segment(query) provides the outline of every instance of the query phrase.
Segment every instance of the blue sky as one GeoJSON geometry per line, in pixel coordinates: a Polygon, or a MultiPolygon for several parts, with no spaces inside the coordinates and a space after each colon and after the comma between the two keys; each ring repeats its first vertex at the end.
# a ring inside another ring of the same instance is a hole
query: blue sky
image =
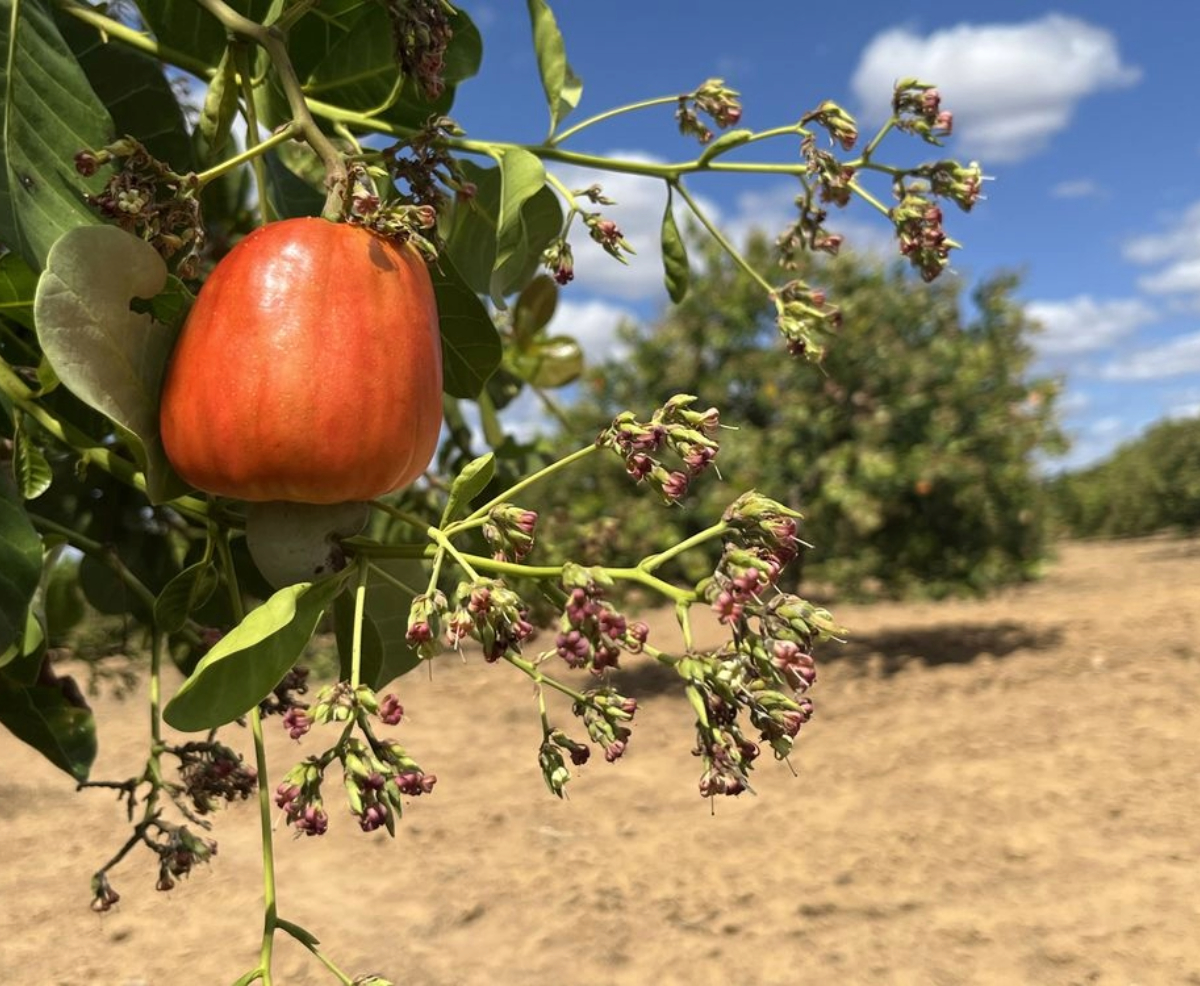
{"type": "MultiPolygon", "coordinates": [[[[966,246],[954,256],[954,273],[970,281],[1000,269],[1022,272],[1021,297],[1046,328],[1038,339],[1039,369],[1065,374],[1064,417],[1075,448],[1057,467],[1087,464],[1162,417],[1200,414],[1200,128],[1192,100],[1200,89],[1200,5],[1189,0],[905,4],[872,0],[827,4],[774,0],[738,5],[709,0],[682,2],[557,0],[553,6],[585,94],[575,120],[626,102],[688,90],[716,75],[743,94],[743,126],[759,129],[794,121],[826,97],[857,114],[865,134],[897,76],[916,75],[937,83],[957,128],[948,153],[984,165],[988,198],[969,217],[948,209],[948,230],[966,246]]],[[[601,180],[618,205],[608,210],[639,251],[628,271],[585,243],[576,245],[577,280],[568,288],[554,327],[581,337],[593,358],[608,351],[612,330],[621,317],[650,318],[666,304],[656,243],[664,192],[655,182],[611,176],[601,180]]],[[[548,121],[531,49],[525,5],[514,0],[461,0],[483,31],[485,50],[482,74],[461,87],[453,116],[474,136],[540,141],[548,121]]],[[[693,186],[727,226],[742,232],[754,223],[773,233],[787,224],[794,183],[725,174],[693,186]]],[[[588,130],[565,146],[580,150],[670,160],[694,157],[694,145],[678,136],[669,108],[632,115],[588,130]]],[[[888,247],[889,225],[857,202],[829,224],[859,245],[888,247]]],[[[589,183],[591,176],[557,170],[569,184],[589,183]]],[[[780,160],[794,156],[795,142],[779,142],[780,160]]]]}

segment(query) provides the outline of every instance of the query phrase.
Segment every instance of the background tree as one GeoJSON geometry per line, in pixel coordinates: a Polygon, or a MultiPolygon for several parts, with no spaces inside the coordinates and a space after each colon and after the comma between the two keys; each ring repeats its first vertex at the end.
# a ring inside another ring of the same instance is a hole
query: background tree
{"type": "MultiPolygon", "coordinates": [[[[818,262],[805,255],[795,276],[820,285],[839,301],[843,322],[819,366],[800,366],[781,359],[772,342],[772,313],[752,279],[714,248],[703,249],[703,273],[688,298],[649,327],[625,326],[621,336],[626,352],[589,371],[583,399],[569,412],[570,431],[598,425],[626,406],[689,391],[718,406],[737,429],[724,434],[719,467],[752,487],[775,490],[789,506],[802,511],[816,550],[808,553],[805,576],[848,592],[931,593],[984,590],[1034,574],[1046,551],[1043,502],[1036,473],[1036,456],[1063,448],[1055,413],[1056,382],[1029,376],[1035,327],[1013,297],[1015,277],[996,275],[978,285],[968,314],[958,279],[923,286],[899,267],[855,254],[818,262]]],[[[559,498],[556,537],[586,551],[613,543],[669,542],[693,533],[701,516],[728,493],[717,479],[706,477],[689,506],[663,515],[615,496],[626,477],[608,470],[559,498]]],[[[756,235],[745,252],[755,269],[770,270],[773,262],[766,239],[756,235]]]]}
{"type": "Polygon", "coordinates": [[[1066,533],[1078,537],[1113,536],[1138,536],[1171,529],[1190,534],[1200,531],[1200,418],[1159,422],[1136,439],[1121,446],[1108,459],[1087,469],[1057,476],[1047,484],[1056,524],[1066,533]]]}

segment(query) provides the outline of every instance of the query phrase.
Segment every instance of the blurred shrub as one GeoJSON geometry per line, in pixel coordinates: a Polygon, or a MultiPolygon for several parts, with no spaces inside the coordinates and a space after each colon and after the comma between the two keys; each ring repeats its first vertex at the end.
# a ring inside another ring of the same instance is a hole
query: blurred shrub
{"type": "MultiPolygon", "coordinates": [[[[573,436],[601,427],[625,407],[644,414],[674,393],[689,392],[720,409],[724,424],[717,466],[742,489],[751,485],[805,513],[804,536],[817,547],[808,553],[804,577],[853,595],[976,592],[1034,575],[1045,551],[1044,493],[1033,469],[1034,454],[1062,449],[1055,413],[1056,382],[1027,379],[1034,326],[1012,296],[1016,278],[1004,275],[986,280],[974,294],[974,314],[967,320],[958,280],[923,285],[900,268],[850,256],[798,271],[770,271],[773,284],[798,276],[824,288],[845,318],[820,367],[789,357],[782,349],[761,289],[727,258],[709,249],[690,295],[651,327],[623,326],[619,353],[585,377],[585,397],[568,411],[573,436]]],[[[733,490],[707,474],[678,508],[618,495],[618,486],[632,482],[607,456],[586,483],[573,484],[544,515],[542,541],[578,555],[593,546],[618,544],[633,558],[700,530],[719,516],[733,490]]],[[[770,247],[757,237],[748,248],[749,263],[758,270],[771,270],[770,247]]],[[[702,578],[715,562],[720,542],[699,558],[692,554],[687,576],[702,578]]]]}
{"type": "Polygon", "coordinates": [[[1169,529],[1191,534],[1200,532],[1200,418],[1159,422],[1135,440],[1120,447],[1109,459],[1091,468],[1055,477],[1047,483],[1057,531],[1077,537],[1144,535],[1169,529]]]}

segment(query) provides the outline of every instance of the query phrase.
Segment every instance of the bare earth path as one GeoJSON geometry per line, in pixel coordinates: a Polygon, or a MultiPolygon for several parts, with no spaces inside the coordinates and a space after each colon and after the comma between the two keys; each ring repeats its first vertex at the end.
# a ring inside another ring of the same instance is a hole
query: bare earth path
{"type": "MultiPolygon", "coordinates": [[[[570,800],[560,804],[545,792],[536,766],[537,718],[527,685],[512,669],[443,659],[432,682],[418,674],[401,689],[409,717],[398,731],[413,754],[440,778],[435,794],[410,805],[394,842],[381,833],[366,836],[338,809],[325,839],[278,838],[281,913],[315,930],[330,953],[354,975],[377,970],[403,986],[784,984],[1200,984],[1200,541],[1149,541],[1065,546],[1046,581],[986,601],[837,608],[854,640],[822,665],[815,695],[819,712],[799,743],[795,779],[784,764],[763,763],[755,778],[759,795],[717,802],[715,816],[698,796],[687,704],[658,676],[635,674],[629,688],[644,700],[629,756],[618,765],[590,764],[569,784],[570,800]]],[[[88,875],[126,836],[123,811],[105,791],[81,793],[5,733],[0,736],[0,980],[4,986],[226,986],[255,963],[259,917],[256,812],[242,803],[217,818],[218,858],[170,894],[157,894],[149,854],[135,851],[113,874],[123,902],[101,917],[88,911],[88,875]]],[[[96,777],[123,777],[137,770],[144,741],[141,707],[101,696],[102,750],[96,777]]],[[[334,982],[301,948],[285,941],[279,948],[278,985],[334,982]]],[[[272,722],[269,738],[277,774],[304,753],[272,722]]],[[[670,619],[656,616],[656,632],[669,633],[670,619]]]]}

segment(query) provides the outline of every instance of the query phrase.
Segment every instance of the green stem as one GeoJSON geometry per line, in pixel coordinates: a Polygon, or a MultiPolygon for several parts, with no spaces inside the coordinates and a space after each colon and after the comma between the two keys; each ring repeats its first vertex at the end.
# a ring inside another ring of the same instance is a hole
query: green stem
{"type": "Polygon", "coordinates": [[[275,69],[280,87],[286,97],[295,127],[321,160],[326,172],[327,197],[322,214],[330,219],[340,219],[345,212],[349,181],[346,163],[336,148],[315,122],[301,84],[287,52],[284,33],[277,26],[265,26],[242,15],[222,0],[195,0],[199,5],[219,20],[226,30],[253,42],[263,48],[275,69]]]}
{"type": "Polygon", "coordinates": [[[677,104],[681,97],[677,95],[672,95],[647,99],[608,110],[585,119],[569,128],[552,137],[548,142],[548,146],[555,146],[574,136],[585,129],[623,114],[663,105],[677,104]]]}
{"type": "MultiPolygon", "coordinates": [[[[248,124],[248,146],[246,150],[197,175],[194,180],[201,187],[248,162],[253,162],[256,168],[261,166],[261,156],[265,151],[294,139],[297,131],[294,125],[288,125],[257,144],[250,143],[249,136],[256,132],[255,126],[248,124]]],[[[244,99],[251,105],[251,94],[247,85],[244,99]]],[[[253,115],[253,108],[247,110],[247,119],[253,115]]]]}
{"type": "Polygon", "coordinates": [[[749,263],[709,218],[681,181],[672,181],[671,186],[684,200],[696,217],[713,238],[739,267],[768,294],[773,296],[774,288],[749,263]]]}
{"type": "MultiPolygon", "coordinates": [[[[271,986],[274,933],[277,926],[277,908],[273,835],[271,820],[271,796],[265,744],[260,707],[256,704],[251,711],[250,718],[256,764],[261,846],[264,908],[263,927],[260,950],[259,971],[264,986],[271,986]]],[[[227,531],[221,531],[216,538],[216,548],[220,558],[235,623],[240,624],[246,616],[238,582],[227,531]]]]}
{"type": "Polygon", "coordinates": [[[648,572],[654,571],[673,558],[693,548],[725,533],[728,529],[727,524],[723,521],[702,531],[655,555],[649,556],[642,560],[637,567],[648,572]]]}
{"type": "MultiPolygon", "coordinates": [[[[243,110],[247,126],[246,140],[247,144],[247,154],[253,153],[252,164],[258,196],[259,210],[263,226],[269,223],[273,218],[268,191],[268,182],[265,164],[262,155],[253,85],[250,79],[250,64],[249,55],[244,46],[238,46],[235,56],[243,90],[243,110]]],[[[294,137],[295,123],[288,129],[293,131],[294,137]]]]}
{"type": "Polygon", "coordinates": [[[283,919],[278,919],[278,926],[306,948],[311,953],[345,986],[354,986],[354,980],[337,967],[318,947],[312,935],[299,926],[283,919]]]}
{"type": "Polygon", "coordinates": [[[131,590],[148,612],[152,613],[155,602],[155,596],[144,583],[134,575],[111,548],[80,533],[64,525],[35,513],[27,511],[27,515],[33,524],[42,530],[65,537],[71,545],[85,554],[95,558],[110,568],[127,588],[131,590]]]}
{"type": "Polygon", "coordinates": [[[897,119],[893,116],[884,124],[863,150],[861,157],[861,164],[867,162],[886,136],[893,129],[897,119]]]}
{"type": "Polygon", "coordinates": [[[861,198],[884,215],[890,217],[890,209],[864,188],[856,181],[853,180],[848,183],[851,190],[861,198]]]}
{"type": "Polygon", "coordinates": [[[96,8],[68,0],[57,0],[57,6],[67,14],[93,27],[109,40],[115,40],[129,47],[142,52],[158,60],[170,63],[202,79],[209,79],[214,73],[213,67],[191,54],[159,43],[149,36],[99,12],[96,8]]]}
{"type": "Polygon", "coordinates": [[[590,445],[576,451],[550,464],[518,482],[476,510],[464,520],[449,526],[446,530],[447,536],[452,536],[460,530],[465,523],[485,516],[494,507],[501,503],[510,501],[516,495],[532,485],[596,452],[600,446],[590,445]]]}
{"type": "Polygon", "coordinates": [[[507,653],[503,656],[506,661],[521,670],[539,685],[548,685],[577,702],[586,703],[586,696],[551,677],[544,674],[536,664],[518,656],[507,653]]]}

